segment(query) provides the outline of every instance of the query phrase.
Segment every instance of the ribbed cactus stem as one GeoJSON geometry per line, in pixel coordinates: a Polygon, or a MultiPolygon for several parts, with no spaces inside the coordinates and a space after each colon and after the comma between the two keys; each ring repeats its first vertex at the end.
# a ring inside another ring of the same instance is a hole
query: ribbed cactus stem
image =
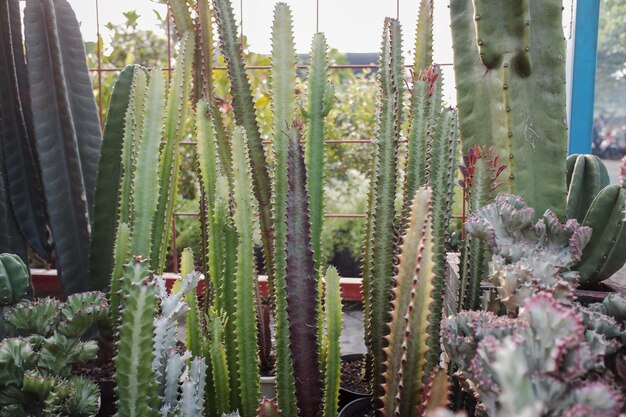
{"type": "Polygon", "coordinates": [[[219,311],[222,307],[222,299],[221,288],[224,277],[223,272],[223,248],[224,240],[215,218],[216,192],[218,177],[218,165],[220,161],[217,155],[215,134],[208,101],[203,99],[198,102],[196,109],[196,136],[199,167],[205,197],[208,240],[208,253],[202,255],[207,257],[208,271],[211,289],[204,292],[212,296],[212,304],[219,311]]]}
{"type": "Polygon", "coordinates": [[[256,275],[254,264],[253,241],[253,208],[250,167],[247,156],[248,152],[246,134],[242,127],[237,126],[233,135],[233,164],[234,180],[235,226],[238,234],[237,261],[235,280],[235,290],[237,306],[235,313],[235,319],[240,399],[241,397],[240,410],[242,417],[254,417],[257,408],[259,397],[259,378],[255,305],[254,290],[256,275]]]}
{"type": "Polygon", "coordinates": [[[96,186],[92,227],[92,235],[90,243],[90,279],[93,289],[103,290],[110,285],[112,271],[114,267],[113,258],[117,229],[117,210],[120,204],[128,205],[128,201],[120,201],[120,181],[123,175],[123,156],[125,129],[124,123],[127,111],[130,105],[133,80],[135,71],[140,71],[139,66],[129,65],[121,72],[114,86],[109,105],[98,164],[98,174],[96,180],[96,186]]]}
{"type": "MultiPolygon", "coordinates": [[[[235,119],[237,124],[242,126],[248,139],[249,149],[249,158],[253,174],[252,179],[255,196],[258,202],[259,212],[259,220],[261,229],[265,264],[268,274],[271,280],[274,274],[273,255],[273,226],[271,208],[271,183],[263,146],[252,97],[250,83],[246,74],[242,55],[243,47],[237,37],[238,32],[234,16],[231,0],[215,0],[213,4],[216,12],[220,37],[220,46],[226,62],[231,86],[235,119]]],[[[233,159],[235,152],[233,148],[233,159]]]]}
{"type": "Polygon", "coordinates": [[[340,381],[341,367],[340,337],[343,323],[339,276],[337,270],[332,266],[326,271],[325,288],[325,298],[324,307],[326,319],[326,341],[327,339],[324,382],[324,404],[323,413],[324,417],[336,417],[338,414],[338,402],[340,381]]]}
{"type": "Polygon", "coordinates": [[[317,274],[315,270],[311,243],[308,194],[306,188],[306,170],[300,135],[300,126],[296,126],[296,135],[290,138],[289,149],[288,180],[289,187],[287,209],[287,271],[286,278],[287,312],[289,323],[290,346],[294,370],[296,394],[300,417],[316,417],[321,410],[322,396],[318,359],[317,320],[317,274]]]}
{"type": "MultiPolygon", "coordinates": [[[[397,416],[402,385],[410,381],[404,381],[404,369],[409,363],[405,362],[406,344],[414,339],[422,343],[412,346],[416,351],[419,371],[421,370],[425,360],[427,332],[425,327],[430,303],[430,292],[416,291],[417,286],[426,284],[425,289],[432,283],[432,266],[431,218],[432,214],[431,199],[432,192],[430,188],[420,188],[412,200],[410,216],[406,232],[402,240],[398,269],[393,290],[394,299],[392,303],[391,316],[389,323],[389,334],[386,338],[387,344],[385,351],[386,355],[382,402],[383,406],[382,413],[386,416],[397,416]],[[413,326],[410,320],[416,308],[413,303],[417,304],[417,310],[421,310],[422,314],[417,316],[418,325],[413,326]],[[410,332],[415,330],[414,326],[420,330],[416,334],[410,332]],[[408,342],[404,339],[408,337],[412,338],[408,342]]],[[[424,376],[417,374],[409,378],[424,376]]],[[[403,394],[402,401],[409,401],[405,399],[403,394]]]]}
{"type": "Polygon", "coordinates": [[[223,318],[217,315],[215,311],[211,310],[208,319],[208,329],[210,337],[209,348],[209,356],[212,370],[213,384],[215,388],[215,394],[216,402],[215,407],[218,417],[227,412],[232,411],[230,402],[231,392],[231,387],[229,381],[229,372],[227,364],[227,360],[226,349],[224,343],[224,333],[223,318]]]}
{"type": "Polygon", "coordinates": [[[370,204],[374,211],[367,214],[372,217],[372,228],[370,232],[373,238],[370,249],[372,258],[368,263],[371,267],[371,275],[367,275],[370,293],[365,295],[369,300],[369,317],[366,317],[366,338],[370,343],[368,348],[372,356],[372,385],[375,398],[382,394],[380,386],[384,356],[383,347],[389,316],[389,308],[391,289],[391,282],[389,278],[393,272],[395,241],[395,223],[396,215],[394,203],[395,199],[397,172],[397,144],[400,134],[402,96],[404,85],[401,76],[402,61],[401,50],[401,36],[399,22],[393,19],[386,19],[382,45],[380,78],[381,86],[381,104],[378,137],[376,141],[376,169],[372,179],[374,188],[370,196],[376,200],[370,204]]]}
{"type": "MultiPolygon", "coordinates": [[[[155,412],[150,405],[149,399],[154,395],[152,387],[153,377],[152,363],[153,323],[153,318],[156,312],[156,303],[154,285],[141,280],[127,286],[126,298],[119,331],[119,339],[116,356],[114,362],[116,366],[116,390],[118,398],[116,417],[131,417],[148,416],[155,412]]],[[[132,276],[145,273],[145,261],[134,260],[126,267],[125,275],[132,276]]]]}
{"type": "Polygon", "coordinates": [[[163,136],[165,143],[162,150],[159,166],[159,187],[160,191],[155,220],[152,231],[153,240],[152,245],[151,262],[153,269],[159,273],[163,271],[171,229],[175,197],[178,184],[180,161],[179,143],[184,135],[183,122],[187,113],[187,104],[190,93],[191,74],[192,62],[195,40],[190,33],[185,33],[182,39],[176,65],[169,88],[166,108],[165,121],[163,127],[163,136]]]}
{"type": "Polygon", "coordinates": [[[274,286],[276,364],[276,384],[278,405],[285,417],[297,417],[297,411],[292,361],[289,349],[289,325],[286,308],[286,269],[287,243],[286,226],[288,186],[287,174],[289,137],[296,134],[291,126],[295,110],[296,56],[293,34],[291,10],[287,4],[279,3],[275,6],[272,30],[272,64],[271,71],[272,107],[274,115],[273,131],[273,147],[275,162],[273,180],[274,244],[274,263],[275,267],[274,286]]]}
{"type": "MultiPolygon", "coordinates": [[[[141,131],[141,136],[134,139],[138,142],[136,153],[132,187],[133,215],[133,222],[131,228],[131,255],[140,256],[144,259],[149,259],[151,254],[152,230],[158,202],[159,191],[158,174],[158,163],[162,121],[164,116],[165,79],[162,72],[154,69],[150,74],[150,79],[143,101],[141,122],[141,126],[134,125],[141,131]]],[[[142,77],[139,72],[139,83],[142,77]]]]}
{"type": "Polygon", "coordinates": [[[432,65],[433,43],[433,22],[434,4],[433,0],[420,0],[416,33],[415,47],[413,68],[414,76],[418,75],[420,71],[432,65]]]}

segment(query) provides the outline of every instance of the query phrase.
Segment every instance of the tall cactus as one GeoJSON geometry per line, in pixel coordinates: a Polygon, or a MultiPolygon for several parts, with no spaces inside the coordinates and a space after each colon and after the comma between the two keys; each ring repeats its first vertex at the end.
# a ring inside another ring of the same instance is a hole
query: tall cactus
{"type": "Polygon", "coordinates": [[[488,0],[453,0],[450,5],[458,105],[462,138],[465,151],[476,145],[493,146],[499,157],[509,165],[508,180],[502,185],[505,190],[523,196],[539,215],[549,208],[562,218],[565,214],[565,158],[567,147],[565,108],[565,44],[561,25],[562,5],[560,0],[530,0],[526,2],[509,1],[496,6],[488,0]]]}
{"type": "Polygon", "coordinates": [[[235,288],[237,307],[235,314],[236,336],[239,379],[239,388],[241,401],[240,410],[242,417],[251,417],[255,415],[260,393],[259,384],[259,371],[257,363],[258,357],[254,291],[254,282],[256,278],[253,250],[253,203],[251,171],[247,156],[248,154],[246,133],[243,128],[238,126],[234,130],[232,147],[233,151],[234,195],[235,211],[234,220],[238,235],[237,256],[237,263],[235,279],[235,288]]]}
{"type": "Polygon", "coordinates": [[[325,364],[324,385],[325,386],[323,415],[326,417],[336,417],[338,412],[338,400],[340,381],[341,360],[340,343],[340,339],[343,323],[339,276],[337,270],[332,266],[327,269],[325,283],[325,296],[324,307],[326,318],[326,336],[327,340],[325,364]]]}
{"type": "Polygon", "coordinates": [[[272,30],[272,65],[271,69],[272,107],[274,115],[273,128],[273,147],[275,162],[273,181],[274,245],[274,263],[275,267],[274,286],[276,362],[276,382],[278,406],[285,417],[297,417],[295,385],[292,360],[289,348],[289,323],[287,319],[286,283],[287,263],[287,226],[288,168],[288,153],[290,136],[297,134],[291,126],[295,111],[296,55],[293,35],[291,9],[284,3],[278,3],[275,8],[272,30]]]}
{"type": "Polygon", "coordinates": [[[300,131],[298,126],[294,136],[290,138],[289,147],[288,181],[289,187],[287,205],[287,254],[286,287],[287,315],[289,323],[289,332],[291,353],[295,376],[295,385],[299,417],[316,417],[321,409],[322,401],[320,370],[318,365],[317,300],[317,274],[314,267],[309,218],[308,197],[306,186],[306,170],[300,136],[300,131]]]}
{"type": "Polygon", "coordinates": [[[370,230],[367,237],[373,239],[365,245],[364,264],[368,269],[363,272],[364,287],[369,291],[364,296],[368,315],[365,319],[366,323],[366,340],[371,358],[371,366],[372,386],[375,397],[381,396],[380,383],[384,358],[383,345],[389,318],[389,307],[391,291],[391,282],[389,278],[393,272],[395,240],[395,224],[396,214],[394,206],[397,176],[397,146],[400,134],[402,95],[403,91],[400,23],[396,20],[387,18],[385,22],[381,55],[380,83],[381,81],[379,124],[373,166],[368,216],[371,220],[370,230]]]}
{"type": "Polygon", "coordinates": [[[220,46],[226,62],[231,85],[235,118],[237,124],[242,126],[248,139],[249,149],[249,156],[253,174],[252,177],[254,194],[258,202],[259,212],[259,218],[262,235],[263,248],[266,270],[271,279],[274,275],[273,254],[273,226],[271,208],[271,185],[266,159],[251,93],[250,83],[245,72],[241,41],[237,40],[237,30],[232,7],[231,0],[215,0],[214,4],[220,37],[220,46]]]}
{"type": "Polygon", "coordinates": [[[159,165],[159,198],[156,213],[156,219],[165,219],[154,223],[152,233],[153,237],[151,259],[152,267],[159,273],[163,271],[171,229],[172,218],[180,168],[180,160],[179,143],[183,137],[183,124],[187,111],[187,102],[190,92],[192,62],[195,40],[190,33],[183,35],[177,60],[177,64],[171,79],[166,108],[165,118],[163,126],[163,136],[165,144],[162,150],[159,165]]]}
{"type": "Polygon", "coordinates": [[[92,221],[92,233],[90,245],[90,281],[93,288],[101,291],[109,285],[114,266],[114,252],[117,229],[117,212],[120,200],[120,184],[123,172],[124,122],[131,99],[131,90],[135,71],[139,69],[136,65],[126,67],[120,74],[114,86],[109,105],[98,162],[98,171],[94,201],[94,213],[92,221]]]}
{"type": "Polygon", "coordinates": [[[429,345],[428,340],[430,336],[427,328],[432,324],[432,314],[429,309],[433,301],[435,276],[434,247],[432,228],[432,209],[431,200],[432,192],[430,188],[419,188],[412,201],[410,217],[406,233],[403,238],[399,264],[393,291],[394,297],[392,311],[392,319],[389,323],[389,334],[386,339],[388,344],[385,350],[386,356],[382,403],[382,413],[386,416],[415,416],[417,412],[417,403],[422,393],[422,383],[425,376],[425,367],[429,345]]]}

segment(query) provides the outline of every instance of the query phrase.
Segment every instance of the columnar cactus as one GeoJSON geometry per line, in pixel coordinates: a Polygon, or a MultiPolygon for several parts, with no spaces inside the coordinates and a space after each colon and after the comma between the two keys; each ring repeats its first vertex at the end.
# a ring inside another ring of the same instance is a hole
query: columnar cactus
{"type": "Polygon", "coordinates": [[[565,214],[565,158],[567,150],[565,103],[565,45],[562,27],[562,5],[560,0],[530,0],[526,2],[509,1],[496,5],[487,0],[453,0],[450,4],[458,106],[460,121],[461,137],[465,152],[474,146],[493,146],[496,153],[509,167],[508,175],[503,184],[504,191],[521,195],[536,210],[537,216],[550,208],[562,219],[565,214]]]}
{"type": "Polygon", "coordinates": [[[389,324],[389,334],[386,338],[387,342],[382,404],[382,413],[386,416],[417,416],[419,398],[425,393],[423,383],[429,346],[430,307],[433,301],[435,275],[433,257],[434,248],[432,230],[432,191],[428,188],[420,188],[413,199],[410,218],[403,240],[397,273],[393,290],[392,318],[389,324]]]}
{"type": "Polygon", "coordinates": [[[10,331],[4,320],[4,316],[8,309],[21,300],[30,297],[33,293],[31,278],[28,269],[19,256],[6,253],[0,254],[0,319],[3,319],[0,323],[0,340],[7,336],[7,332],[10,331]]]}
{"type": "Polygon", "coordinates": [[[275,8],[272,30],[272,65],[271,69],[272,107],[274,115],[273,128],[273,147],[275,162],[272,191],[274,222],[274,263],[275,267],[274,284],[275,324],[276,370],[276,384],[278,405],[285,417],[295,417],[297,413],[295,384],[292,360],[289,349],[289,323],[287,317],[286,285],[287,261],[287,231],[288,167],[288,153],[290,137],[297,134],[291,126],[295,113],[296,54],[293,35],[291,10],[286,3],[278,3],[275,8]]]}
{"type": "Polygon", "coordinates": [[[287,211],[287,245],[288,249],[286,261],[286,308],[289,325],[290,346],[294,372],[297,377],[295,381],[296,399],[300,417],[314,417],[318,415],[322,404],[321,377],[318,361],[317,302],[318,275],[315,269],[312,249],[307,191],[306,186],[306,170],[299,128],[297,125],[289,141],[288,188],[287,211]]]}
{"type": "Polygon", "coordinates": [[[566,218],[571,219],[575,219],[580,223],[582,223],[586,214],[594,199],[602,189],[609,185],[610,181],[606,167],[598,157],[594,155],[571,155],[566,159],[567,171],[567,189],[568,187],[566,218]]]}
{"type": "Polygon", "coordinates": [[[375,144],[376,148],[373,158],[370,187],[370,198],[368,212],[368,227],[364,252],[363,277],[365,306],[366,342],[371,360],[371,368],[368,370],[372,378],[372,387],[376,398],[381,395],[381,384],[382,366],[384,359],[383,345],[389,319],[389,305],[391,298],[391,282],[389,278],[393,273],[395,242],[396,211],[394,206],[397,178],[397,149],[400,132],[402,109],[401,105],[404,88],[402,77],[401,32],[399,21],[387,18],[385,22],[381,55],[381,67],[379,76],[381,84],[378,136],[375,144]]]}

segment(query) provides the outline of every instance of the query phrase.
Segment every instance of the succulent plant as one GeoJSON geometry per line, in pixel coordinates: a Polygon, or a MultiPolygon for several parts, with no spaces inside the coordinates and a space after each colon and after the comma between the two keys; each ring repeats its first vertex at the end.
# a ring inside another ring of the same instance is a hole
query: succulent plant
{"type": "Polygon", "coordinates": [[[562,220],[566,208],[565,193],[567,138],[565,118],[565,46],[562,24],[562,5],[560,0],[516,2],[510,1],[496,8],[488,1],[455,0],[450,3],[451,22],[461,137],[465,153],[475,145],[493,147],[495,153],[508,167],[508,175],[503,180],[502,191],[520,195],[535,209],[538,216],[549,208],[562,220]]]}
{"type": "Polygon", "coordinates": [[[65,415],[88,416],[94,415],[100,407],[100,393],[98,387],[92,382],[81,377],[71,377],[72,366],[87,362],[97,357],[98,345],[93,341],[82,341],[81,339],[94,323],[106,317],[108,307],[105,295],[99,292],[72,294],[64,303],[48,298],[31,301],[22,301],[12,308],[6,316],[6,322],[20,332],[25,337],[9,338],[0,341],[0,414],[9,416],[26,415],[65,415]]]}
{"type": "Polygon", "coordinates": [[[493,254],[489,267],[489,279],[496,285],[501,301],[511,312],[522,306],[527,298],[539,291],[550,291],[558,300],[571,303],[573,292],[578,282],[578,273],[571,270],[581,259],[584,248],[590,240],[592,230],[588,227],[579,225],[575,219],[568,220],[565,224],[561,224],[554,213],[547,209],[541,219],[534,223],[534,210],[526,205],[525,201],[520,197],[504,194],[496,196],[495,202],[478,209],[468,219],[465,226],[469,234],[484,241],[487,249],[493,254]]]}
{"type": "Polygon", "coordinates": [[[199,417],[203,415],[207,366],[204,358],[200,357],[191,358],[191,352],[187,351],[180,353],[175,349],[176,341],[177,323],[190,309],[183,299],[189,292],[194,291],[200,278],[198,273],[189,273],[182,279],[178,292],[167,294],[164,278],[154,278],[148,267],[148,261],[135,258],[125,267],[123,282],[126,296],[120,322],[117,354],[114,360],[116,367],[117,417],[158,414],[165,415],[180,415],[186,417],[199,417]]]}
{"type": "Polygon", "coordinates": [[[589,344],[583,318],[572,309],[562,305],[548,293],[538,292],[525,300],[518,318],[499,317],[487,312],[461,312],[458,316],[447,319],[444,326],[444,344],[450,358],[458,367],[458,374],[465,383],[465,387],[478,397],[480,415],[499,416],[558,416],[571,415],[618,416],[620,404],[619,394],[610,383],[591,376],[603,370],[603,357],[607,352],[608,343],[601,336],[595,339],[596,345],[589,344]]]}
{"type": "Polygon", "coordinates": [[[609,185],[610,181],[608,173],[606,168],[602,161],[596,155],[579,155],[575,154],[568,157],[566,161],[567,171],[567,179],[566,184],[568,188],[566,218],[573,218],[582,223],[594,199],[602,189],[609,185]]]}

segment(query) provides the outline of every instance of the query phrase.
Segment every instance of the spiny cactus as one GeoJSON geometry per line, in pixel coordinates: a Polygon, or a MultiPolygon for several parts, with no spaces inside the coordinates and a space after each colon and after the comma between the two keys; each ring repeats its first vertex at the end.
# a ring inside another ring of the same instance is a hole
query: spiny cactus
{"type": "Polygon", "coordinates": [[[464,312],[446,321],[444,328],[444,344],[451,359],[459,368],[459,376],[467,383],[467,387],[478,396],[480,410],[493,417],[514,415],[543,416],[586,415],[613,417],[618,414],[620,405],[619,395],[609,382],[600,380],[590,381],[591,376],[602,371],[606,347],[598,346],[594,348],[586,341],[586,332],[582,317],[573,310],[559,304],[551,295],[539,292],[526,300],[518,318],[514,319],[495,316],[484,312],[464,312]]]}
{"type": "MultiPolygon", "coordinates": [[[[474,212],[493,200],[496,190],[502,185],[498,178],[506,170],[506,165],[501,165],[499,156],[494,153],[493,148],[480,147],[477,145],[469,149],[468,154],[463,156],[463,164],[458,166],[463,178],[458,182],[465,192],[466,205],[468,212],[474,212]]],[[[487,274],[487,262],[488,258],[485,252],[485,245],[483,241],[468,234],[465,239],[462,249],[461,278],[459,300],[459,310],[479,308],[480,290],[480,283],[487,274]]]]}
{"type": "Polygon", "coordinates": [[[562,5],[560,0],[530,0],[526,2],[508,2],[495,7],[490,1],[452,0],[450,6],[458,105],[462,143],[466,152],[475,145],[494,147],[496,153],[509,167],[508,176],[503,183],[503,191],[522,195],[539,214],[550,208],[562,219],[565,214],[565,158],[567,150],[567,139],[565,117],[565,45],[562,26],[562,5]]]}
{"type": "Polygon", "coordinates": [[[326,355],[325,359],[324,388],[324,396],[323,415],[326,417],[336,417],[338,412],[338,400],[340,381],[341,360],[340,343],[341,332],[343,323],[339,276],[337,270],[331,266],[326,270],[324,308],[326,320],[326,341],[327,345],[325,348],[326,355]]]}
{"type": "Polygon", "coordinates": [[[274,113],[272,146],[275,160],[272,195],[274,230],[274,262],[275,268],[274,283],[276,370],[276,384],[278,405],[285,417],[297,417],[295,383],[292,360],[289,348],[289,323],[287,317],[286,269],[287,265],[287,230],[288,167],[288,153],[290,137],[296,134],[291,126],[295,111],[296,55],[293,35],[291,9],[286,3],[278,3],[275,8],[272,30],[272,64],[271,68],[272,108],[274,113]]]}
{"type": "Polygon", "coordinates": [[[191,352],[185,352],[181,355],[175,349],[177,323],[190,309],[183,299],[190,291],[195,291],[199,278],[199,274],[187,274],[181,282],[179,291],[168,295],[165,289],[165,282],[163,278],[154,278],[147,267],[147,261],[135,258],[125,267],[125,287],[126,299],[119,330],[117,355],[114,360],[116,367],[116,380],[118,401],[116,417],[146,415],[181,415],[185,417],[199,417],[203,415],[207,366],[203,358],[197,357],[191,360],[191,352]]]}
{"type": "Polygon", "coordinates": [[[94,323],[106,317],[108,307],[104,293],[93,292],[71,295],[65,303],[46,298],[35,301],[23,301],[16,305],[6,316],[7,323],[27,336],[20,338],[7,338],[0,342],[0,393],[0,415],[64,415],[91,416],[98,412],[100,404],[100,392],[95,384],[80,377],[71,377],[73,365],[87,362],[96,358],[98,347],[97,342],[81,339],[94,323]]]}
{"type": "Polygon", "coordinates": [[[389,306],[391,294],[391,282],[389,278],[393,273],[395,242],[396,211],[394,206],[397,176],[397,145],[399,140],[402,109],[401,105],[404,86],[402,78],[401,35],[399,21],[387,18],[385,22],[381,55],[381,67],[379,75],[381,85],[378,136],[375,143],[375,151],[373,157],[370,187],[370,198],[368,210],[368,222],[366,234],[367,241],[364,252],[363,277],[366,318],[366,342],[371,360],[371,365],[368,371],[372,378],[372,386],[375,397],[382,395],[380,385],[384,358],[383,345],[389,318],[389,306]]]}
{"type": "Polygon", "coordinates": [[[120,199],[120,185],[123,174],[123,157],[125,121],[128,108],[131,104],[131,91],[135,71],[141,71],[138,65],[128,65],[120,74],[116,81],[111,94],[98,162],[98,171],[94,201],[94,212],[92,222],[92,234],[90,244],[90,282],[93,289],[102,290],[110,286],[114,265],[115,244],[119,226],[117,215],[120,199]]]}
{"type": "Polygon", "coordinates": [[[235,291],[237,307],[235,313],[236,345],[240,391],[240,411],[243,417],[252,417],[256,411],[259,398],[259,371],[257,363],[258,357],[254,289],[256,276],[253,251],[253,217],[253,198],[251,186],[251,172],[247,156],[248,150],[246,134],[242,127],[235,127],[232,146],[233,152],[234,193],[233,198],[235,204],[234,213],[234,221],[238,236],[236,273],[235,278],[235,291]]]}
{"type": "Polygon", "coordinates": [[[212,377],[213,379],[212,383],[215,390],[215,410],[218,415],[231,411],[231,390],[236,387],[231,387],[229,371],[227,361],[227,350],[224,340],[224,322],[228,320],[225,316],[219,316],[216,311],[211,309],[209,313],[207,326],[210,339],[208,356],[210,360],[212,377]]]}
{"type": "Polygon", "coordinates": [[[315,271],[311,240],[308,203],[308,195],[306,187],[306,171],[299,128],[296,127],[294,136],[290,138],[289,145],[287,219],[287,266],[285,279],[286,283],[287,318],[289,322],[289,330],[290,346],[294,372],[297,377],[295,381],[296,396],[299,413],[301,417],[316,417],[321,408],[322,397],[318,359],[317,305],[317,272],[315,271]]]}
{"type": "Polygon", "coordinates": [[[433,259],[432,210],[432,192],[430,188],[421,188],[416,192],[411,208],[410,219],[403,240],[398,268],[393,291],[392,313],[385,351],[386,356],[382,403],[382,414],[386,416],[400,415],[409,417],[417,415],[418,399],[424,394],[423,387],[427,357],[430,319],[430,307],[433,301],[435,272],[433,259]]]}
{"type": "Polygon", "coordinates": [[[220,47],[226,61],[233,99],[233,105],[236,123],[242,126],[248,139],[249,157],[251,166],[254,195],[258,202],[259,212],[259,220],[262,234],[263,250],[266,269],[270,278],[274,276],[273,253],[273,226],[271,208],[271,184],[268,169],[253,102],[250,84],[245,71],[242,53],[243,49],[241,43],[237,38],[237,30],[232,7],[231,0],[216,0],[213,4],[215,9],[220,37],[220,47]]]}

